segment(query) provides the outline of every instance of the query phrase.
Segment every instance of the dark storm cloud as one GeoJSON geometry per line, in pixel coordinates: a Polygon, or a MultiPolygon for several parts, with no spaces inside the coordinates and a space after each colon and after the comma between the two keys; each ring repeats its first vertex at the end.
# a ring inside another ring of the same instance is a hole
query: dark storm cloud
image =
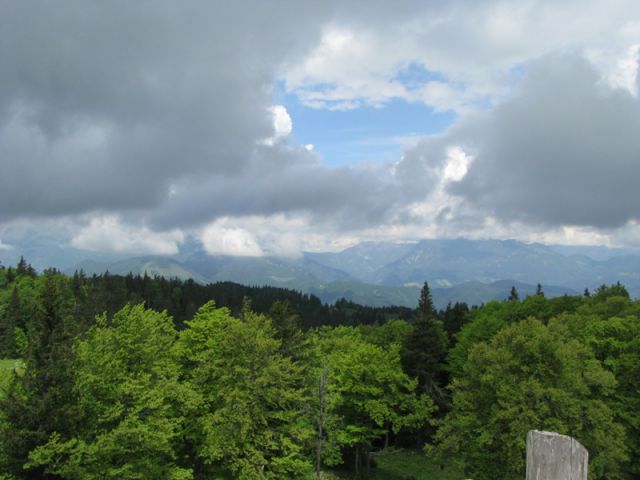
{"type": "MultiPolygon", "coordinates": [[[[269,110],[274,82],[285,63],[298,60],[318,42],[323,25],[335,18],[358,17],[361,4],[290,2],[66,2],[8,2],[0,5],[0,221],[18,217],[64,215],[95,211],[138,212],[166,228],[198,225],[224,214],[265,214],[304,210],[324,219],[333,216],[347,226],[377,223],[399,204],[403,193],[382,169],[325,168],[313,162],[304,149],[260,145],[260,141],[274,134],[269,110]]],[[[405,19],[414,7],[412,2],[404,2],[394,15],[405,19]]],[[[383,1],[370,17],[385,18],[383,1]]]]}
{"type": "Polygon", "coordinates": [[[240,2],[66,2],[3,2],[0,6],[0,187],[0,218],[38,214],[64,214],[90,210],[153,207],[166,195],[171,181],[187,176],[238,174],[244,170],[256,141],[274,133],[267,108],[277,67],[290,56],[303,51],[314,41],[319,26],[313,20],[315,8],[305,5],[304,14],[292,2],[287,10],[268,2],[252,2],[251,6],[240,2]]]}
{"type": "MultiPolygon", "coordinates": [[[[626,90],[609,88],[588,61],[579,55],[567,54],[543,58],[529,65],[523,83],[511,99],[492,111],[466,118],[453,128],[442,138],[426,141],[407,156],[409,160],[425,155],[427,148],[433,162],[443,158],[444,145],[459,145],[476,157],[467,174],[461,181],[451,185],[449,190],[465,199],[468,205],[507,221],[515,220],[548,225],[577,225],[607,228],[620,226],[631,220],[640,220],[640,190],[637,183],[640,176],[640,102],[626,90]]],[[[418,170],[414,161],[402,167],[414,172],[418,170]]]]}
{"type": "MultiPolygon", "coordinates": [[[[246,215],[304,211],[317,221],[327,220],[346,230],[391,222],[415,222],[406,206],[425,199],[439,180],[448,145],[459,145],[476,158],[465,178],[449,189],[483,214],[488,212],[504,220],[613,227],[639,217],[640,194],[635,184],[640,175],[640,103],[626,91],[609,89],[589,64],[576,55],[548,57],[526,66],[527,76],[513,98],[492,111],[465,118],[443,135],[429,139],[407,152],[392,175],[385,167],[332,168],[317,164],[305,150],[283,141],[270,146],[259,143],[274,134],[269,112],[273,86],[286,65],[298,62],[317,45],[324,27],[333,21],[346,25],[387,25],[408,20],[423,2],[391,2],[138,1],[72,2],[0,2],[0,221],[21,217],[65,215],[98,211],[116,212],[133,223],[142,216],[151,226],[167,229],[202,225],[222,215],[246,215]]],[[[449,9],[449,1],[429,4],[435,13],[449,9]]],[[[463,218],[454,210],[443,211],[441,219],[463,218]]]]}
{"type": "Polygon", "coordinates": [[[303,149],[294,149],[285,145],[277,145],[272,148],[262,147],[254,154],[253,161],[243,176],[213,176],[198,180],[190,179],[176,186],[176,194],[157,209],[150,219],[160,228],[193,226],[220,216],[269,215],[280,212],[310,212],[316,222],[329,221],[332,225],[341,229],[349,229],[380,224],[404,204],[403,190],[386,169],[379,167],[350,167],[334,168],[317,165],[311,153],[303,149]]]}

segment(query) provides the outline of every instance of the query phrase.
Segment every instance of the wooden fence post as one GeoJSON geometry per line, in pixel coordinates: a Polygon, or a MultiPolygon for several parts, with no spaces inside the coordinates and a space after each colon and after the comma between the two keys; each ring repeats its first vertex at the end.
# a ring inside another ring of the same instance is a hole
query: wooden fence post
{"type": "Polygon", "coordinates": [[[527,433],[527,455],[526,480],[587,480],[588,468],[588,451],[581,444],[571,437],[556,433],[532,430],[527,433]]]}

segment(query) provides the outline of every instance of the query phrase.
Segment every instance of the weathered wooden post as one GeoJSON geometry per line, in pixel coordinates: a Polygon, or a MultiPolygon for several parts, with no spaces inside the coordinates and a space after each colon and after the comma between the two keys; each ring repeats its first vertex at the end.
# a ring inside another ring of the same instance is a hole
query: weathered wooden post
{"type": "Polygon", "coordinates": [[[527,433],[527,457],[526,480],[587,480],[588,468],[588,451],[581,444],[571,437],[552,432],[548,432],[532,430],[527,433]]]}

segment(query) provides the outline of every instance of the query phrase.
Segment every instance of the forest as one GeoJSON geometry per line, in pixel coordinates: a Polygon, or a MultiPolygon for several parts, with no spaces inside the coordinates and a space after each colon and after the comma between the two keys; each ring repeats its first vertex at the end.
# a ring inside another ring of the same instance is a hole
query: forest
{"type": "Polygon", "coordinates": [[[640,479],[640,301],[632,299],[622,284],[605,285],[584,295],[547,298],[541,285],[536,294],[521,299],[514,287],[508,299],[471,307],[458,302],[436,312],[426,280],[416,309],[396,307],[371,308],[343,300],[327,306],[316,297],[289,290],[221,283],[207,285],[144,275],[65,275],[51,268],[39,274],[23,258],[15,267],[0,266],[0,358],[6,367],[0,386],[0,479],[268,479],[375,478],[383,452],[406,450],[451,474],[450,480],[512,480],[524,478],[525,436],[530,429],[554,431],[573,436],[589,449],[591,480],[640,479]]]}

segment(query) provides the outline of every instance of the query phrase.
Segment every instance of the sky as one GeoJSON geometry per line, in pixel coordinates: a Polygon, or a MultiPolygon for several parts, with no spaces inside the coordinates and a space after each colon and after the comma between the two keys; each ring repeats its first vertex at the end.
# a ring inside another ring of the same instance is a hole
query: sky
{"type": "Polygon", "coordinates": [[[77,1],[35,2],[0,2],[0,250],[12,250],[36,235],[45,235],[64,245],[95,252],[172,255],[192,240],[211,254],[296,256],[305,251],[339,250],[362,241],[411,241],[424,238],[512,238],[529,242],[640,247],[640,74],[640,4],[636,0],[494,1],[357,0],[293,1],[77,1]]]}

